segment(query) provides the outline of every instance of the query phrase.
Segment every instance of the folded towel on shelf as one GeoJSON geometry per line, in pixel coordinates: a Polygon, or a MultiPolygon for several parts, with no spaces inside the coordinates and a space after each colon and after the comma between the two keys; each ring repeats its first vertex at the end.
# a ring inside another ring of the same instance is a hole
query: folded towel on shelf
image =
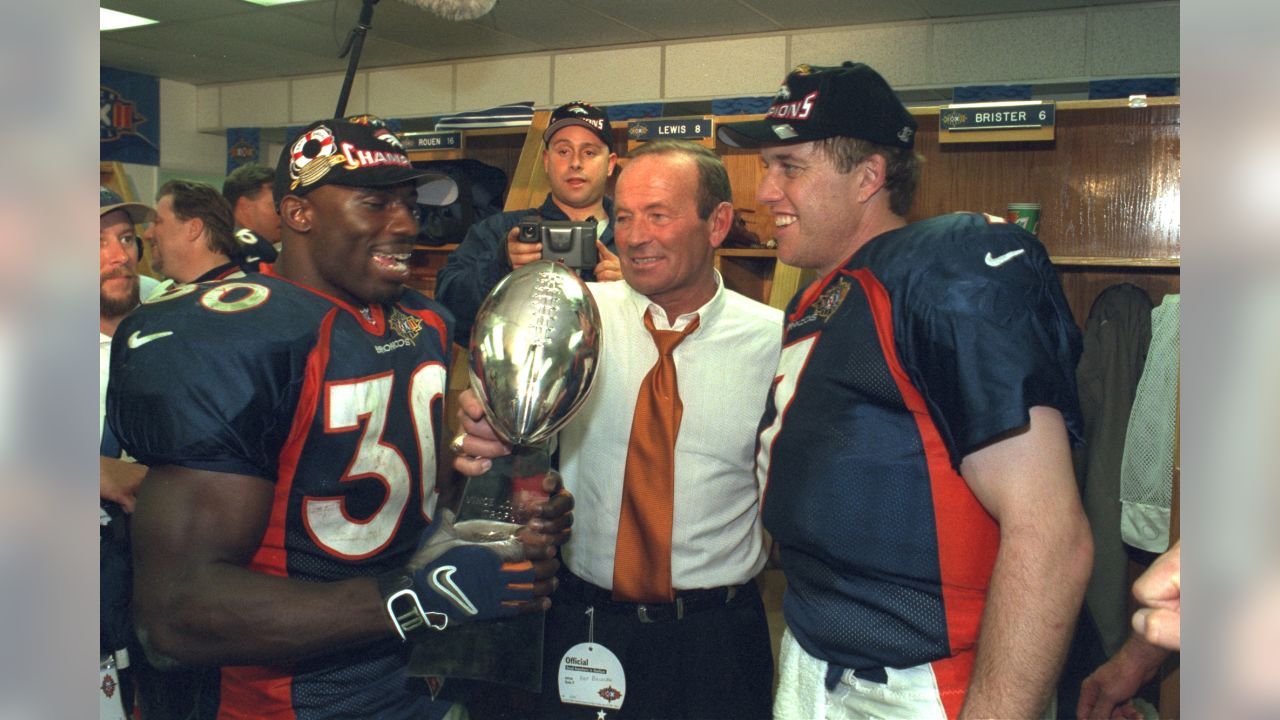
{"type": "Polygon", "coordinates": [[[530,124],[533,116],[533,101],[526,101],[503,105],[483,110],[466,112],[440,117],[434,126],[437,131],[526,126],[530,124]]]}

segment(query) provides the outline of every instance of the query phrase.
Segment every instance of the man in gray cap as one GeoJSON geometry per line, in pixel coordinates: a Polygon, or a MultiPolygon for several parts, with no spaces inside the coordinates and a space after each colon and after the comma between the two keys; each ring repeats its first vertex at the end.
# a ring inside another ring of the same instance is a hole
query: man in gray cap
{"type": "Polygon", "coordinates": [[[920,163],[913,151],[916,123],[877,71],[861,63],[836,67],[801,66],[787,76],[764,120],[720,126],[718,136],[729,145],[760,148],[765,168],[757,199],[773,212],[779,261],[817,271],[818,279],[789,303],[777,379],[762,421],[757,462],[765,527],[778,545],[788,585],[775,717],[1037,717],[1044,710],[1063,660],[1091,568],[1091,535],[1078,497],[1069,448],[1082,429],[1073,375],[1081,341],[1044,246],[1023,229],[980,214],[958,213],[907,223],[920,163]]]}
{"type": "Polygon", "coordinates": [[[152,211],[148,206],[138,203],[125,202],[119,195],[105,187],[100,187],[100,441],[106,440],[100,465],[100,496],[105,500],[117,503],[128,512],[132,510],[135,492],[146,468],[120,460],[119,448],[105,431],[105,397],[108,379],[110,350],[116,329],[122,319],[139,305],[141,296],[138,267],[141,242],[134,226],[147,222],[152,211]]]}
{"type": "Polygon", "coordinates": [[[450,708],[406,675],[411,642],[430,643],[448,624],[479,621],[545,609],[556,569],[555,547],[567,538],[572,498],[548,482],[549,497],[506,556],[482,546],[457,544],[449,512],[437,509],[437,466],[446,459],[439,438],[450,346],[448,313],[428,298],[406,288],[419,202],[450,203],[457,190],[451,179],[413,168],[397,137],[376,123],[326,120],[311,124],[284,146],[273,191],[281,212],[285,252],[260,274],[214,283],[173,287],[124,320],[118,330],[131,340],[113,348],[107,407],[109,423],[125,450],[149,466],[133,522],[138,634],[149,655],[159,663],[220,666],[219,716],[320,718],[439,718],[450,708]]]}
{"type": "MultiPolygon", "coordinates": [[[[100,187],[100,622],[100,653],[119,670],[120,691],[110,700],[120,704],[122,714],[132,711],[135,701],[145,713],[161,716],[185,716],[193,706],[189,690],[199,677],[186,673],[157,673],[137,651],[131,614],[132,592],[128,513],[132,513],[141,482],[148,468],[126,455],[105,421],[105,399],[109,376],[109,357],[119,323],[140,305],[140,278],[138,267],[141,245],[135,226],[150,221],[154,210],[140,203],[127,202],[107,187],[100,187]]],[[[119,344],[128,343],[127,334],[119,334],[119,344]]]]}
{"type": "Polygon", "coordinates": [[[609,176],[613,174],[617,160],[610,121],[602,109],[585,102],[571,102],[556,108],[544,133],[543,167],[551,189],[540,207],[505,212],[490,216],[472,226],[458,248],[452,252],[437,277],[436,297],[453,313],[457,321],[455,340],[465,347],[478,306],[500,279],[512,270],[541,258],[542,244],[522,242],[518,239],[518,223],[525,217],[535,215],[547,220],[595,220],[599,263],[581,274],[586,281],[614,281],[622,278],[613,238],[614,222],[613,200],[605,195],[609,176]]]}

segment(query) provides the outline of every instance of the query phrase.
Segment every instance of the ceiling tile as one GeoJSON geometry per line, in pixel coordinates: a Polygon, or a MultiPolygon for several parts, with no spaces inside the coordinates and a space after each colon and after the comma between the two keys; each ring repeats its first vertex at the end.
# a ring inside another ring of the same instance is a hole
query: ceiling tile
{"type": "MultiPolygon", "coordinates": [[[[254,14],[262,8],[240,0],[99,0],[100,7],[150,18],[163,22],[179,22],[231,15],[247,15],[254,14]]],[[[327,6],[332,0],[321,0],[327,6]]]]}
{"type": "Polygon", "coordinates": [[[904,21],[921,19],[924,15],[915,0],[839,0],[742,0],[743,4],[748,5],[764,15],[776,21],[785,29],[796,29],[904,21]]]}
{"type": "Polygon", "coordinates": [[[737,0],[701,0],[694,4],[685,0],[646,0],[642,3],[631,0],[579,0],[581,6],[637,29],[657,39],[678,39],[775,31],[781,29],[781,25],[737,0]]]}
{"type": "Polygon", "coordinates": [[[572,4],[563,0],[542,0],[538,2],[513,2],[509,0],[499,2],[492,13],[472,23],[478,25],[484,25],[509,36],[533,43],[544,49],[579,48],[653,41],[657,36],[643,28],[636,27],[595,11],[588,2],[572,4]]]}
{"type": "Polygon", "coordinates": [[[211,63],[183,51],[136,46],[104,38],[100,42],[101,65],[109,67],[163,77],[167,79],[194,84],[217,82],[225,82],[262,77],[254,74],[253,66],[226,61],[211,63]]]}
{"type": "Polygon", "coordinates": [[[916,0],[928,18],[953,18],[997,14],[1078,9],[1087,7],[1146,2],[1146,0],[963,0],[916,0]]]}
{"type": "MultiPolygon", "coordinates": [[[[389,1],[378,3],[359,64],[364,69],[624,45],[791,30],[1071,9],[1086,7],[1128,6],[1145,0],[696,0],[499,0],[492,13],[471,22],[446,21],[407,0],[389,1]]],[[[259,7],[243,0],[101,0],[102,7],[158,19],[157,25],[100,34],[100,63],[194,84],[343,72],[348,62],[335,56],[359,16],[363,0],[313,0],[272,8],[259,7]]]]}

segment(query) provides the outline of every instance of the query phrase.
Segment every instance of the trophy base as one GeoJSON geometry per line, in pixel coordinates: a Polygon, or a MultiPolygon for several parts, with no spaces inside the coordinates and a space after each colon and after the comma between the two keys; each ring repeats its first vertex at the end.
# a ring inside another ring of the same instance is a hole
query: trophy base
{"type": "Polygon", "coordinates": [[[532,692],[540,692],[542,687],[542,665],[545,613],[531,613],[503,620],[453,625],[438,633],[432,633],[422,642],[414,645],[408,667],[408,676],[439,676],[447,678],[460,678],[504,684],[532,692]]]}
{"type": "MultiPolygon", "coordinates": [[[[409,676],[437,676],[498,683],[533,692],[540,692],[542,687],[542,660],[545,618],[544,613],[529,613],[502,620],[452,624],[443,631],[431,634],[413,648],[408,669],[409,676]]],[[[515,533],[548,496],[542,487],[544,477],[551,469],[547,444],[538,446],[517,446],[510,455],[494,459],[489,471],[466,481],[455,521],[455,530],[460,539],[479,546],[487,546],[506,560],[523,559],[523,549],[515,533]]]]}

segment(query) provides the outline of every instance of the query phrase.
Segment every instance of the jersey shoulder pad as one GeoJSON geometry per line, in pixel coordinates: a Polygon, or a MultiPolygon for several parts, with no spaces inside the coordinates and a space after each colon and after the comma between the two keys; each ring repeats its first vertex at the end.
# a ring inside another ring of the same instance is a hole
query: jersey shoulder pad
{"type": "Polygon", "coordinates": [[[1047,283],[1056,283],[1056,276],[1044,247],[1037,238],[1016,225],[1004,223],[990,223],[984,215],[976,213],[954,213],[914,223],[877,238],[857,257],[887,288],[900,309],[924,308],[928,312],[968,312],[1006,308],[1011,312],[1024,302],[1035,302],[1047,283]]]}
{"type": "Polygon", "coordinates": [[[158,300],[141,307],[122,321],[113,340],[107,411],[109,422],[126,451],[146,464],[176,464],[219,471],[270,476],[274,462],[270,439],[288,424],[275,415],[300,383],[310,351],[314,348],[328,303],[310,301],[306,292],[273,278],[257,277],[251,283],[240,280],[177,287],[158,300]]]}

